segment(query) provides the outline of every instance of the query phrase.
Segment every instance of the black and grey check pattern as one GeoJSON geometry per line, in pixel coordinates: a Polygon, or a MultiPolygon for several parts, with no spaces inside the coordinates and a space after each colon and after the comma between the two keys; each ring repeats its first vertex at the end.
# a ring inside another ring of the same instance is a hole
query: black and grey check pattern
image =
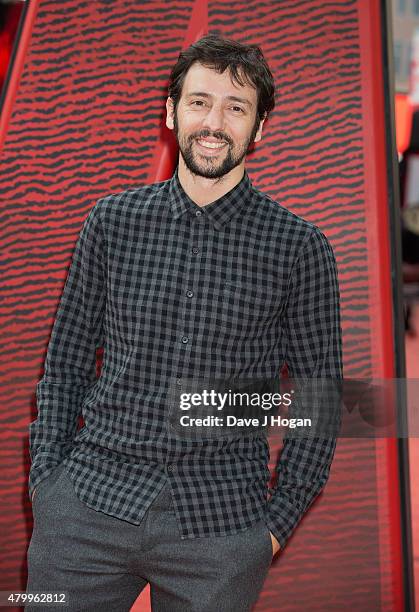
{"type": "Polygon", "coordinates": [[[275,378],[286,361],[291,377],[342,377],[339,295],[335,258],[329,242],[315,225],[300,218],[253,187],[247,173],[229,193],[201,208],[185,194],[176,172],[170,180],[100,198],[89,213],[80,232],[54,324],[46,358],[44,374],[37,386],[38,418],[29,425],[31,460],[28,494],[63,461],[66,465],[77,495],[89,507],[138,525],[168,478],[182,539],[231,533],[247,528],[263,517],[283,548],[302,516],[328,480],[336,439],[285,439],[278,466],[278,483],[270,500],[267,494],[269,446],[265,433],[257,431],[220,435],[214,427],[210,436],[200,439],[188,438],[170,427],[172,385],[182,386],[182,380],[198,376],[229,380],[275,378]],[[105,347],[101,376],[96,378],[96,347],[105,347]],[[84,426],[77,432],[78,415],[83,414],[84,426]]]}

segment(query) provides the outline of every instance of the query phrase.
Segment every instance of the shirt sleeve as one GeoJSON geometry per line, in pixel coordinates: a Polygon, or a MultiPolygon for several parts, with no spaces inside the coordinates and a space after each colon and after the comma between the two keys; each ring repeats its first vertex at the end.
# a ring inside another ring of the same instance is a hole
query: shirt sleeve
{"type": "MultiPolygon", "coordinates": [[[[290,377],[295,380],[317,378],[340,382],[342,378],[342,349],[339,288],[336,262],[332,248],[323,233],[315,226],[296,260],[291,279],[284,323],[285,338],[287,345],[286,360],[290,377]]],[[[336,444],[336,437],[332,435],[314,437],[284,436],[282,452],[275,469],[278,473],[277,484],[268,503],[266,522],[269,528],[283,549],[301,519],[327,482],[336,444]]]]}
{"type": "Polygon", "coordinates": [[[105,258],[103,234],[99,212],[100,199],[89,213],[85,220],[77,240],[51,334],[44,365],[44,373],[36,388],[36,395],[38,416],[29,426],[29,449],[31,460],[31,466],[29,474],[29,495],[30,499],[37,484],[51,473],[70,451],[77,428],[83,398],[89,388],[96,380],[96,349],[103,343],[103,319],[105,299],[105,258]]]}

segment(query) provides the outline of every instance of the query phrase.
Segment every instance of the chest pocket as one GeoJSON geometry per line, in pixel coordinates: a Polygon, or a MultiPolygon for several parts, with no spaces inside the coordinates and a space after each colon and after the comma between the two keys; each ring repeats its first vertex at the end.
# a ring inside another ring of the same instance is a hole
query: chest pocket
{"type": "Polygon", "coordinates": [[[241,331],[250,331],[272,324],[278,315],[280,309],[281,301],[280,296],[276,290],[268,287],[259,283],[257,284],[250,282],[245,283],[236,279],[228,279],[223,282],[221,289],[221,298],[218,310],[217,324],[221,327],[241,331]]]}

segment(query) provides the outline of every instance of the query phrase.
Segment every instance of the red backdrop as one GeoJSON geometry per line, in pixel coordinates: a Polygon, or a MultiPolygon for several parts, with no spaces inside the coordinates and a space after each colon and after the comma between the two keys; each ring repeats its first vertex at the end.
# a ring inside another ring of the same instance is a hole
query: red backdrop
{"type": "MultiPolygon", "coordinates": [[[[209,31],[216,31],[238,40],[261,44],[277,81],[277,107],[265,125],[263,137],[247,164],[253,184],[293,211],[318,224],[332,242],[338,262],[342,304],[345,376],[388,377],[394,374],[384,132],[384,116],[378,0],[248,2],[175,0],[171,2],[123,0],[89,2],[43,0],[31,3],[13,79],[11,93],[3,114],[1,246],[3,263],[1,374],[0,519],[0,589],[26,589],[26,552],[33,524],[27,489],[29,463],[28,424],[36,417],[35,386],[40,377],[50,331],[78,232],[87,213],[100,196],[170,176],[174,160],[163,118],[168,73],[182,47],[209,31]]],[[[273,563],[256,610],[286,612],[352,610],[402,610],[397,454],[394,441],[340,439],[327,487],[305,517],[285,549],[273,563]]],[[[272,440],[272,468],[280,447],[272,440]]]]}

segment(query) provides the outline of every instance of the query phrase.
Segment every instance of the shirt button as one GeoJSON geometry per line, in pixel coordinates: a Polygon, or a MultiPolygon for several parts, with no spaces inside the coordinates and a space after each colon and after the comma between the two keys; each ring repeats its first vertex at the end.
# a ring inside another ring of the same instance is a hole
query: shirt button
{"type": "Polygon", "coordinates": [[[199,253],[199,248],[197,247],[193,247],[192,250],[193,253],[195,254],[199,253]]]}
{"type": "Polygon", "coordinates": [[[189,340],[189,338],[185,336],[183,336],[182,339],[182,343],[187,343],[189,340]]]}
{"type": "Polygon", "coordinates": [[[172,472],[173,470],[173,466],[171,465],[167,465],[167,470],[168,472],[172,472]]]}
{"type": "Polygon", "coordinates": [[[198,217],[202,215],[202,211],[198,211],[200,210],[196,211],[195,215],[198,217]]]}
{"type": "Polygon", "coordinates": [[[189,290],[186,293],[187,297],[191,298],[191,296],[192,298],[194,294],[193,291],[189,290]]]}
{"type": "Polygon", "coordinates": [[[180,386],[182,381],[180,380],[182,379],[178,378],[176,380],[176,384],[180,386]]]}

